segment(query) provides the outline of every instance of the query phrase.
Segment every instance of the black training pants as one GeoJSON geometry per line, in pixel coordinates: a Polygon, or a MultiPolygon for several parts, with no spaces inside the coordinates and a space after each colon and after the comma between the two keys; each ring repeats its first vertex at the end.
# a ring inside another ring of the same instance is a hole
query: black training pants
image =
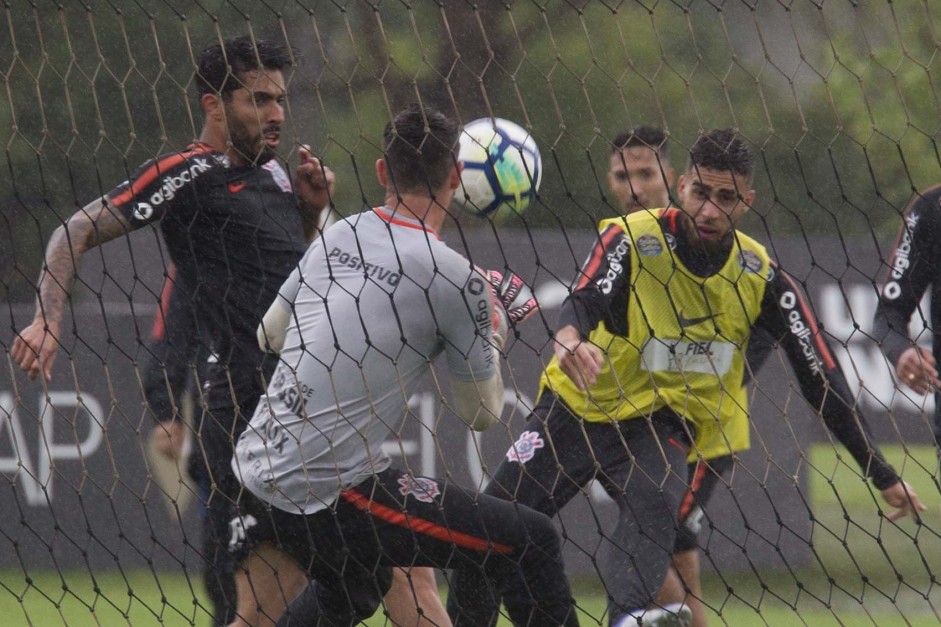
{"type": "MultiPolygon", "coordinates": [[[[609,423],[589,423],[578,418],[557,398],[547,394],[534,410],[523,433],[507,454],[485,492],[524,505],[553,516],[592,480],[599,479],[619,506],[619,517],[615,528],[605,535],[606,544],[602,575],[609,599],[609,623],[614,624],[627,613],[651,605],[669,568],[678,526],[677,517],[681,501],[687,489],[687,456],[690,444],[683,420],[668,410],[656,411],[650,419],[641,418],[609,423]]],[[[456,573],[448,608],[456,627],[495,625],[500,600],[499,589],[494,589],[474,572],[456,573]],[[468,613],[473,613],[473,621],[459,620],[468,613]]]]}

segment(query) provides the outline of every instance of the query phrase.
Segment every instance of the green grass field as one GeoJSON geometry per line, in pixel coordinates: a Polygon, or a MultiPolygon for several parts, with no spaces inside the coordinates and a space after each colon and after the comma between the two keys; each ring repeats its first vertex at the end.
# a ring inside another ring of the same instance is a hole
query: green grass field
{"type": "MultiPolygon", "coordinates": [[[[750,626],[755,625],[785,626],[806,625],[937,626],[941,621],[941,592],[930,574],[941,572],[941,538],[939,534],[939,493],[933,478],[937,464],[934,449],[925,446],[910,450],[908,457],[898,449],[889,448],[885,451],[929,507],[921,527],[908,520],[897,527],[879,519],[871,492],[844,462],[838,462],[830,446],[817,446],[810,453],[810,500],[818,522],[813,538],[818,564],[800,570],[710,574],[704,578],[704,597],[711,608],[710,625],[750,626]]],[[[0,571],[0,625],[72,626],[111,625],[208,625],[204,594],[199,579],[165,572],[136,571],[124,574],[114,571],[95,572],[94,579],[86,573],[73,573],[0,571]]],[[[605,600],[597,581],[575,581],[575,590],[584,625],[604,624],[605,600]]],[[[366,624],[377,627],[388,624],[379,614],[366,624]]]]}

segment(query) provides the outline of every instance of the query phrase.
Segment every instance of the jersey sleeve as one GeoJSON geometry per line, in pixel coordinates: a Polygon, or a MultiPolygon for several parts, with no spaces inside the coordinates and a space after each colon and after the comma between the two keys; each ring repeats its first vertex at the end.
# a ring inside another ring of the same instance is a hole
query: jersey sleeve
{"type": "Polygon", "coordinates": [[[559,318],[558,329],[570,325],[576,327],[585,339],[603,320],[611,333],[626,336],[628,331],[626,311],[629,300],[631,269],[631,241],[627,233],[618,224],[612,224],[603,230],[582,267],[572,292],[563,304],[559,318]]]}
{"type": "Polygon", "coordinates": [[[886,461],[879,448],[872,438],[866,419],[855,404],[845,376],[814,316],[802,291],[794,279],[772,264],[773,272],[764,295],[761,311],[755,325],[767,332],[784,350],[793,369],[803,396],[822,417],[828,429],[848,450],[865,474],[880,491],[898,482],[897,472],[886,461]]]}
{"type": "Polygon", "coordinates": [[[890,257],[888,273],[879,301],[874,320],[874,336],[881,344],[884,352],[894,367],[902,353],[914,345],[908,330],[911,317],[937,272],[937,248],[941,234],[939,222],[938,193],[928,196],[920,194],[911,205],[904,218],[897,240],[890,257]]]}
{"type": "Polygon", "coordinates": [[[121,212],[131,227],[135,229],[160,219],[177,203],[183,199],[185,187],[193,185],[200,176],[212,168],[213,164],[206,148],[199,147],[182,152],[166,155],[145,163],[132,174],[130,178],[112,189],[105,197],[110,205],[121,212]]]}
{"type": "Polygon", "coordinates": [[[461,269],[454,268],[448,273],[443,264],[437,268],[434,283],[432,309],[443,344],[450,375],[460,381],[477,381],[489,379],[498,370],[497,353],[493,340],[492,318],[493,306],[488,280],[478,272],[471,270],[465,260],[461,269]],[[455,277],[464,277],[458,281],[455,277]]]}
{"type": "Polygon", "coordinates": [[[302,270],[304,263],[295,268],[282,285],[276,298],[276,302],[280,305],[286,308],[292,308],[296,300],[303,282],[302,270]]]}

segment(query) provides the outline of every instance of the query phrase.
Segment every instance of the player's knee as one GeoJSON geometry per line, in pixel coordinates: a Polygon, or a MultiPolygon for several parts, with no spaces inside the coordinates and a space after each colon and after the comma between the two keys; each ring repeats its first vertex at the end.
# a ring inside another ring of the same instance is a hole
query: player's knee
{"type": "Polygon", "coordinates": [[[357,624],[373,616],[382,604],[382,600],[388,592],[392,585],[393,576],[391,568],[381,567],[372,574],[371,580],[354,578],[347,583],[339,587],[332,587],[321,600],[324,615],[330,616],[333,623],[338,625],[357,624]]]}
{"type": "MultiPolygon", "coordinates": [[[[407,572],[401,569],[394,569],[394,582],[400,586],[409,589],[413,592],[415,597],[421,599],[432,595],[437,597],[439,594],[433,568],[412,568],[407,572]]],[[[391,593],[395,588],[395,584],[389,592],[391,593]]]]}
{"type": "Polygon", "coordinates": [[[524,521],[528,542],[541,554],[551,558],[558,558],[561,554],[562,543],[558,532],[549,516],[533,510],[528,510],[524,521]]]}

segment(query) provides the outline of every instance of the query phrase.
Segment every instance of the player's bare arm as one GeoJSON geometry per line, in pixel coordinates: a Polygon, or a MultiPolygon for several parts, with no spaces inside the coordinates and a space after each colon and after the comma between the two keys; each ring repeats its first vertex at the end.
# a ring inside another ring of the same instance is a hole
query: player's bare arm
{"type": "Polygon", "coordinates": [[[121,214],[109,206],[105,199],[101,198],[90,203],[54,231],[47,246],[44,264],[37,287],[38,291],[36,310],[32,323],[17,334],[11,354],[15,362],[34,380],[42,373],[46,381],[50,381],[52,369],[58,350],[61,324],[70,292],[84,253],[89,249],[128,233],[129,225],[121,214]]]}
{"type": "Polygon", "coordinates": [[[316,237],[320,226],[323,212],[330,204],[334,194],[335,186],[335,175],[332,170],[324,165],[321,159],[312,155],[308,146],[301,146],[298,152],[299,162],[296,173],[295,182],[295,190],[304,224],[304,232],[305,238],[309,243],[316,237]]]}

